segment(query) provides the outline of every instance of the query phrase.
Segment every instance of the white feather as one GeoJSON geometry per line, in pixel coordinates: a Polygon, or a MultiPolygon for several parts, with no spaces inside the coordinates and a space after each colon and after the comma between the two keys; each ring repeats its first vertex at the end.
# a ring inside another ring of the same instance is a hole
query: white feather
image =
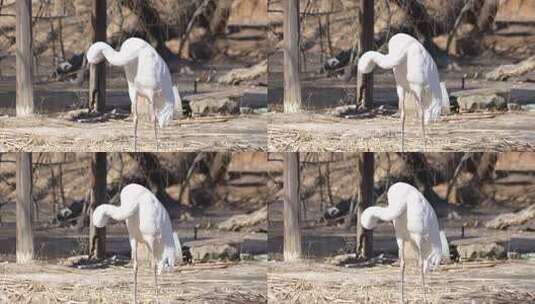
{"type": "Polygon", "coordinates": [[[388,45],[389,53],[385,55],[378,52],[370,51],[363,54],[358,62],[358,69],[360,73],[366,74],[372,72],[377,64],[381,69],[393,69],[397,85],[402,87],[405,92],[421,93],[422,104],[425,115],[425,123],[433,122],[439,118],[443,107],[444,100],[437,67],[432,57],[420,43],[414,38],[406,34],[401,33],[393,36],[389,41],[388,45]]]}
{"type": "Polygon", "coordinates": [[[147,244],[152,249],[152,253],[157,262],[159,271],[164,270],[172,271],[178,250],[177,245],[178,236],[173,232],[171,222],[168,214],[163,206],[150,190],[138,184],[129,184],[122,189],[120,196],[120,206],[118,207],[108,204],[104,204],[97,207],[93,214],[93,222],[96,227],[104,227],[107,223],[109,218],[119,221],[125,221],[126,223],[130,239],[140,243],[147,244]]]}
{"type": "Polygon", "coordinates": [[[439,265],[442,255],[442,243],[440,235],[438,220],[432,207],[421,193],[415,188],[408,184],[399,182],[390,187],[387,194],[388,198],[388,207],[370,207],[365,210],[361,217],[361,223],[364,228],[369,229],[374,229],[377,225],[378,221],[393,221],[396,237],[400,241],[409,241],[415,244],[423,250],[425,267],[426,270],[431,270],[435,268],[439,265]]]}
{"type": "Polygon", "coordinates": [[[183,115],[183,109],[182,100],[179,92],[177,87],[175,86],[173,86],[173,91],[175,103],[174,104],[174,118],[181,118],[183,115]]]}
{"type": "Polygon", "coordinates": [[[139,38],[129,38],[122,44],[119,52],[115,51],[112,47],[103,42],[97,42],[92,45],[87,52],[87,57],[88,63],[95,64],[107,60],[111,65],[120,66],[124,66],[129,89],[129,94],[132,104],[136,103],[135,98],[136,94],[140,94],[150,99],[153,104],[160,127],[164,127],[172,120],[176,102],[177,90],[172,84],[172,78],[166,63],[152,46],[145,41],[139,38]]]}

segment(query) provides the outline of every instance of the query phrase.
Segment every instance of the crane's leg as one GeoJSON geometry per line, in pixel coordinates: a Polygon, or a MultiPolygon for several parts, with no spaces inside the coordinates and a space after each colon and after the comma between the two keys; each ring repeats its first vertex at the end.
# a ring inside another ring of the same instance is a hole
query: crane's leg
{"type": "Polygon", "coordinates": [[[130,241],[131,249],[131,258],[133,266],[134,281],[133,298],[133,304],[137,304],[137,276],[138,272],[137,251],[137,241],[131,237],[130,241]]]}
{"type": "Polygon", "coordinates": [[[397,91],[399,103],[400,112],[401,126],[401,152],[405,151],[404,150],[404,137],[405,117],[405,97],[406,93],[402,86],[397,86],[397,91]]]}
{"type": "Polygon", "coordinates": [[[405,104],[403,101],[401,112],[401,126],[402,140],[401,151],[404,152],[404,148],[405,128],[405,123],[406,119],[405,112],[405,104]]]}
{"type": "Polygon", "coordinates": [[[421,123],[422,133],[424,145],[424,153],[427,150],[426,145],[426,141],[425,124],[425,115],[423,107],[423,106],[420,102],[421,114],[421,123]]]}
{"type": "Polygon", "coordinates": [[[424,259],[421,246],[422,245],[420,241],[420,244],[418,244],[418,258],[420,266],[421,274],[422,287],[423,289],[424,303],[427,303],[427,298],[425,282],[425,266],[424,259]]]}
{"type": "Polygon", "coordinates": [[[159,145],[158,132],[158,119],[155,111],[153,106],[154,124],[154,130],[156,145],[156,150],[158,153],[159,149],[159,145]]]}
{"type": "Polygon", "coordinates": [[[424,153],[427,149],[426,148],[426,142],[425,123],[425,116],[424,107],[422,101],[422,96],[421,92],[417,92],[415,96],[416,96],[417,102],[417,107],[419,108],[420,112],[420,117],[422,133],[424,148],[424,153]]]}
{"type": "Polygon", "coordinates": [[[400,264],[400,280],[401,300],[401,304],[405,304],[404,297],[404,274],[405,270],[404,251],[404,240],[399,238],[398,237],[397,242],[399,251],[398,256],[399,254],[400,264]]]}
{"type": "Polygon", "coordinates": [[[158,265],[157,260],[153,252],[153,264],[154,274],[154,278],[156,293],[156,303],[160,302],[159,301],[159,292],[157,276],[158,274],[158,265]]]}
{"type": "Polygon", "coordinates": [[[139,99],[139,95],[136,93],[134,101],[133,109],[133,113],[134,131],[134,152],[138,151],[137,150],[137,133],[138,121],[137,104],[139,99]]]}
{"type": "Polygon", "coordinates": [[[424,105],[422,101],[422,97],[424,89],[419,85],[411,85],[411,88],[416,99],[417,106],[420,116],[422,133],[424,146],[424,151],[426,151],[426,145],[425,124],[425,118],[424,105]]]}

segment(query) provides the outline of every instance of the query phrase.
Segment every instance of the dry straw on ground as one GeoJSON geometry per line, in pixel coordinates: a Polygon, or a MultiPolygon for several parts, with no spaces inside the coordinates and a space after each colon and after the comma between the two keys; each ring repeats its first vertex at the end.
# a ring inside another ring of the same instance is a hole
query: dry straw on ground
{"type": "MultiPolygon", "coordinates": [[[[388,266],[377,266],[369,268],[349,269],[322,264],[317,264],[296,266],[272,264],[268,277],[268,299],[274,303],[302,304],[307,303],[361,303],[365,304],[394,303],[398,301],[400,296],[399,285],[399,268],[388,266]]],[[[427,303],[532,303],[535,299],[535,294],[532,290],[535,286],[535,279],[528,274],[534,270],[535,264],[517,263],[499,263],[494,267],[479,267],[474,263],[463,267],[435,272],[426,276],[427,285],[427,303]]],[[[424,295],[420,280],[419,273],[414,269],[409,269],[406,278],[405,290],[408,303],[424,303],[424,295]]]]}

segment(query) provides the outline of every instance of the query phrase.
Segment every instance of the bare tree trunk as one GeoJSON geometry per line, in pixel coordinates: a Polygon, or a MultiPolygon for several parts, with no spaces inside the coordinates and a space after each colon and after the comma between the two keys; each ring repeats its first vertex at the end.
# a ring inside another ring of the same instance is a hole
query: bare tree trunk
{"type": "Polygon", "coordinates": [[[224,176],[227,171],[228,166],[231,160],[231,154],[227,152],[218,152],[213,155],[211,164],[210,165],[210,177],[213,183],[217,184],[222,180],[224,176]]]}
{"type": "Polygon", "coordinates": [[[422,1],[416,0],[390,0],[399,6],[409,16],[413,26],[424,46],[433,57],[438,57],[440,51],[432,39],[435,35],[437,33],[445,32],[443,28],[437,28],[438,24],[433,22],[433,18],[428,13],[422,1]]]}
{"type": "Polygon", "coordinates": [[[284,189],[284,261],[289,262],[300,260],[302,256],[301,240],[300,219],[299,215],[300,211],[299,178],[299,153],[284,153],[284,171],[283,173],[284,189]]]}
{"type": "Polygon", "coordinates": [[[156,49],[163,58],[165,60],[170,60],[176,57],[167,47],[165,43],[167,39],[166,30],[168,30],[161,20],[158,12],[151,3],[154,1],[140,0],[125,0],[120,2],[126,7],[131,10],[134,14],[138,16],[141,27],[147,34],[155,40],[156,44],[156,49]]]}
{"type": "Polygon", "coordinates": [[[443,199],[437,194],[433,188],[435,181],[432,171],[427,161],[425,154],[421,153],[399,153],[406,165],[407,175],[412,178],[412,184],[421,192],[422,192],[433,207],[439,218],[448,213],[449,208],[447,200],[443,199]]]}
{"type": "MultiPolygon", "coordinates": [[[[60,192],[61,198],[61,206],[64,207],[65,205],[65,194],[63,182],[63,168],[61,162],[58,167],[59,183],[60,192]]],[[[64,154],[62,160],[64,163],[65,159],[65,155],[64,154]]]]}
{"type": "Polygon", "coordinates": [[[92,160],[91,167],[92,178],[91,182],[92,190],[90,202],[89,219],[90,217],[89,248],[89,256],[97,258],[98,260],[105,258],[106,248],[105,250],[106,232],[106,227],[98,228],[93,225],[92,215],[95,209],[106,200],[107,184],[107,164],[106,153],[95,153],[92,160]]]}
{"type": "MultiPolygon", "coordinates": [[[[366,52],[371,50],[374,42],[374,0],[360,0],[359,23],[360,21],[360,40],[359,57],[366,52]]],[[[362,75],[360,72],[357,78],[357,105],[364,109],[369,110],[373,107],[373,72],[368,74],[362,75]]]]}
{"type": "Polygon", "coordinates": [[[16,110],[17,116],[29,116],[34,114],[34,101],[33,78],[33,71],[32,32],[32,22],[31,18],[32,2],[31,0],[21,0],[16,2],[16,87],[16,110]]]}
{"type": "Polygon", "coordinates": [[[479,163],[477,165],[477,177],[479,181],[485,181],[491,179],[493,179],[495,174],[495,167],[498,159],[498,155],[495,153],[488,152],[486,153],[482,153],[482,154],[479,159],[479,163]]]}
{"type": "MultiPolygon", "coordinates": [[[[89,107],[92,112],[102,112],[105,110],[106,100],[106,63],[103,62],[96,65],[92,64],[90,65],[89,98],[89,107]]],[[[92,27],[93,42],[106,41],[107,15],[106,4],[106,0],[93,0],[92,13],[91,19],[92,27]]]]}
{"type": "MultiPolygon", "coordinates": [[[[54,39],[54,46],[57,39],[59,41],[60,49],[60,54],[58,62],[59,61],[60,62],[65,60],[65,51],[63,39],[63,17],[57,19],[57,30],[56,39],[54,39]]],[[[55,7],[53,11],[54,11],[55,15],[59,15],[64,16],[65,14],[65,0],[60,0],[55,2],[55,7]]],[[[54,25],[56,21],[52,20],[50,25],[54,25]]]]}
{"type": "Polygon", "coordinates": [[[475,13],[478,13],[477,26],[481,32],[485,32],[489,30],[494,22],[500,5],[498,0],[479,0],[479,5],[480,3],[479,10],[475,13]]]}
{"type": "Polygon", "coordinates": [[[358,174],[360,174],[360,184],[358,185],[359,191],[359,202],[357,210],[358,221],[357,228],[357,249],[356,247],[357,256],[366,259],[372,258],[373,250],[373,235],[371,230],[367,230],[362,227],[360,220],[362,214],[365,209],[373,205],[374,168],[374,153],[370,152],[363,152],[358,161],[358,174]]]}
{"type": "Polygon", "coordinates": [[[27,264],[32,262],[34,258],[34,254],[32,212],[32,176],[31,153],[16,153],[16,165],[17,169],[16,174],[16,192],[17,198],[16,217],[16,258],[18,264],[27,264]]]}
{"type": "Polygon", "coordinates": [[[300,111],[302,102],[301,93],[299,58],[300,45],[299,12],[299,0],[284,0],[284,55],[284,110],[285,113],[292,113],[300,111]]]}

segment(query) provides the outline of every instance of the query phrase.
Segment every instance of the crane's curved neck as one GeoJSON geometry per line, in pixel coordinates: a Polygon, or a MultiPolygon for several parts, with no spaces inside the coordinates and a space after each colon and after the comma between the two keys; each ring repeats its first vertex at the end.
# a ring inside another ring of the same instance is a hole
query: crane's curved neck
{"type": "Polygon", "coordinates": [[[113,209],[117,209],[119,208],[114,206],[107,204],[99,206],[94,212],[93,215],[93,224],[97,227],[102,227],[106,226],[110,217],[114,217],[111,215],[116,213],[117,212],[113,209]]]}
{"type": "Polygon", "coordinates": [[[102,42],[96,42],[89,49],[87,54],[88,62],[93,64],[102,62],[105,58],[111,65],[118,66],[123,66],[138,58],[139,52],[143,47],[139,47],[128,49],[122,49],[118,52],[114,50],[111,46],[106,43],[102,42]]]}

